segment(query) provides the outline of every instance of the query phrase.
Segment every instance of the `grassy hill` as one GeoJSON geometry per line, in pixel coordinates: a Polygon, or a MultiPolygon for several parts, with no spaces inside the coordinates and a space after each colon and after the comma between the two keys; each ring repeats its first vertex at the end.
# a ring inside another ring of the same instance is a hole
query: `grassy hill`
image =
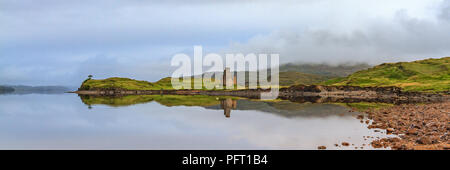
{"type": "MultiPolygon", "coordinates": [[[[150,82],[137,80],[126,78],[113,77],[111,78],[95,80],[97,79],[88,79],[84,81],[80,87],[80,89],[84,90],[101,89],[105,89],[118,88],[130,90],[162,90],[160,89],[168,90],[172,90],[171,79],[170,77],[163,78],[156,82],[150,82]]],[[[303,84],[307,85],[316,84],[330,79],[330,77],[317,75],[294,72],[280,72],[279,77],[279,81],[280,86],[288,86],[298,84],[303,84]]]]}
{"type": "Polygon", "coordinates": [[[129,90],[162,90],[160,89],[168,90],[173,89],[171,85],[171,79],[169,78],[164,78],[158,81],[153,83],[145,81],[136,80],[128,78],[111,77],[113,78],[101,79],[97,80],[93,79],[88,79],[84,81],[80,87],[81,90],[105,89],[119,88],[129,90]]]}
{"type": "Polygon", "coordinates": [[[281,73],[282,72],[296,72],[309,74],[318,75],[329,77],[344,77],[349,75],[355,72],[366,69],[371,67],[370,65],[366,64],[344,65],[339,65],[335,66],[324,64],[299,64],[289,63],[287,64],[281,65],[279,69],[281,73]]]}
{"type": "Polygon", "coordinates": [[[331,79],[331,77],[319,75],[296,72],[290,71],[288,72],[280,72],[279,75],[279,85],[282,86],[288,86],[300,84],[308,85],[317,84],[324,81],[331,79]]]}
{"type": "Polygon", "coordinates": [[[364,86],[395,86],[403,88],[406,91],[414,91],[437,92],[450,91],[450,57],[444,57],[446,58],[434,59],[429,59],[410,62],[388,63],[382,64],[366,70],[359,71],[344,78],[338,78],[327,81],[322,84],[329,85],[341,85],[364,86]]]}
{"type": "MultiPolygon", "coordinates": [[[[371,67],[367,64],[345,65],[332,66],[324,64],[291,64],[293,63],[280,66],[279,81],[280,86],[284,87],[288,86],[301,84],[308,85],[317,84],[333,78],[346,76],[357,71],[365,69],[371,67]]],[[[84,82],[83,83],[80,88],[85,90],[94,89],[98,89],[119,88],[131,90],[160,90],[162,89],[169,90],[173,89],[171,83],[170,77],[164,78],[156,82],[152,82],[142,81],[125,78],[112,77],[107,79],[99,80],[89,79],[84,82]]],[[[246,72],[246,80],[248,81],[249,72],[246,72]]]]}
{"type": "MultiPolygon", "coordinates": [[[[309,85],[313,84],[334,85],[369,86],[395,86],[403,88],[406,91],[416,91],[437,92],[450,91],[450,57],[438,59],[430,59],[411,62],[387,63],[376,66],[371,68],[356,72],[346,77],[342,77],[334,78],[337,76],[347,74],[359,69],[365,68],[367,65],[362,64],[355,66],[337,66],[319,65],[311,66],[306,71],[312,72],[314,69],[316,74],[303,73],[295,71],[283,71],[279,74],[280,86],[289,86],[297,84],[302,84],[309,85]]],[[[100,80],[89,79],[85,80],[79,89],[85,90],[100,89],[118,88],[130,90],[173,90],[170,77],[164,78],[156,82],[141,81],[127,78],[122,78],[114,77],[100,80]]],[[[298,65],[295,67],[292,65],[283,68],[286,70],[299,69],[305,69],[304,65],[298,65]]]]}
{"type": "MultiPolygon", "coordinates": [[[[333,78],[337,78],[334,76],[327,76],[315,74],[311,74],[298,72],[292,71],[286,71],[282,72],[279,72],[279,85],[282,86],[288,86],[301,84],[308,85],[316,84],[333,78]]],[[[249,72],[247,71],[245,72],[239,72],[245,74],[246,82],[247,83],[248,83],[249,77],[249,72]]],[[[252,73],[258,74],[258,72],[254,72],[252,73]]],[[[269,74],[269,78],[270,80],[270,76],[269,74]]]]}

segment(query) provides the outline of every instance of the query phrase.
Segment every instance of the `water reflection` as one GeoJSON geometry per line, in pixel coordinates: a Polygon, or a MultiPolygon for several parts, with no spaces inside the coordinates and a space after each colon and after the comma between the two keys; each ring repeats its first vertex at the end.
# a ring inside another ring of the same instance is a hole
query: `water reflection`
{"type": "Polygon", "coordinates": [[[71,88],[60,86],[28,86],[20,85],[8,86],[4,86],[0,85],[0,95],[19,95],[38,94],[62,94],[72,90],[71,89],[71,88]]]}
{"type": "Polygon", "coordinates": [[[237,103],[237,101],[230,98],[225,98],[227,99],[222,99],[221,102],[221,107],[224,111],[224,113],[225,117],[230,118],[231,110],[232,109],[236,109],[237,103]]]}
{"type": "Polygon", "coordinates": [[[175,106],[205,106],[220,105],[220,100],[228,98],[226,97],[215,96],[197,95],[132,95],[112,97],[108,96],[98,96],[80,95],[80,98],[83,103],[89,106],[96,105],[106,105],[114,107],[120,107],[133,105],[147,103],[152,102],[156,102],[162,105],[170,107],[175,106]]]}
{"type": "Polygon", "coordinates": [[[73,94],[51,95],[31,94],[33,95],[22,95],[0,96],[0,149],[315,149],[322,145],[333,150],[334,145],[345,141],[356,145],[351,147],[341,147],[335,149],[352,149],[363,146],[367,147],[370,142],[361,136],[375,136],[379,134],[368,129],[366,124],[355,118],[357,112],[348,112],[348,108],[340,104],[298,103],[282,100],[269,101],[251,100],[239,98],[211,96],[172,96],[168,95],[138,96],[125,96],[113,98],[88,96],[79,97],[73,94]],[[223,118],[230,115],[233,111],[233,119],[223,118]]]}
{"type": "Polygon", "coordinates": [[[90,110],[97,105],[106,105],[114,107],[122,107],[152,102],[156,102],[167,107],[178,106],[197,106],[212,110],[223,110],[224,116],[230,119],[232,110],[254,110],[272,114],[288,118],[303,117],[323,117],[339,115],[349,115],[347,108],[341,106],[360,107],[361,104],[366,107],[366,103],[321,103],[309,102],[312,101],[319,101],[315,98],[306,98],[302,100],[296,100],[295,102],[287,100],[275,100],[271,101],[253,100],[242,98],[222,96],[185,95],[132,95],[115,97],[99,96],[89,96],[81,95],[80,97],[83,103],[87,105],[90,110]]]}
{"type": "Polygon", "coordinates": [[[80,95],[80,98],[83,103],[87,105],[89,109],[93,109],[93,105],[106,105],[114,107],[120,107],[152,102],[154,101],[162,105],[171,107],[172,106],[199,106],[207,108],[212,107],[214,110],[219,105],[221,110],[223,108],[225,117],[230,118],[231,112],[232,109],[236,109],[237,103],[238,98],[219,96],[213,96],[191,95],[132,95],[115,97],[103,96],[98,96],[80,95]]]}

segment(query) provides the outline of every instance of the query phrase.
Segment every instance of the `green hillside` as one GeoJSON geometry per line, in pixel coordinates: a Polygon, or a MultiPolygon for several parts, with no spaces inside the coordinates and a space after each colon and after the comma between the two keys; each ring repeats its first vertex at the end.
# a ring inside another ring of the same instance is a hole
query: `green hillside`
{"type": "Polygon", "coordinates": [[[306,85],[310,85],[319,83],[330,79],[331,77],[324,76],[311,74],[296,72],[280,72],[279,75],[279,85],[282,86],[288,86],[301,84],[306,85]]]}
{"type": "Polygon", "coordinates": [[[395,86],[403,88],[403,90],[408,91],[442,92],[450,90],[450,57],[444,57],[446,58],[434,59],[429,59],[410,62],[388,63],[382,64],[366,70],[359,71],[344,78],[338,78],[327,81],[322,84],[329,85],[341,85],[364,86],[395,86]]]}
{"type": "Polygon", "coordinates": [[[342,65],[336,65],[336,66],[325,64],[299,64],[289,63],[287,64],[281,65],[279,69],[281,74],[281,72],[296,72],[309,74],[318,75],[329,77],[344,77],[349,75],[355,72],[363,70],[371,67],[371,66],[367,64],[342,65]]]}
{"type": "Polygon", "coordinates": [[[172,89],[171,83],[171,79],[169,78],[164,78],[154,83],[126,78],[113,77],[111,78],[97,80],[93,79],[88,79],[84,81],[80,87],[81,90],[106,89],[119,88],[121,89],[132,90],[157,90],[166,89],[164,90],[172,89]]]}
{"type": "MultiPolygon", "coordinates": [[[[361,69],[366,65],[352,66],[336,66],[336,67],[321,65],[317,65],[312,69],[308,71],[316,70],[319,74],[311,74],[292,71],[284,71],[279,74],[280,86],[283,87],[299,84],[311,85],[312,84],[335,85],[370,86],[395,86],[403,88],[406,91],[420,91],[437,92],[450,91],[450,57],[438,59],[430,59],[411,62],[387,63],[380,65],[354,73],[346,77],[342,77],[334,78],[338,75],[348,74],[354,70],[361,69]],[[326,70],[319,71],[322,67],[326,70]],[[333,70],[337,72],[332,75],[333,70]]],[[[103,89],[118,88],[130,90],[173,90],[170,77],[164,78],[156,82],[141,81],[127,78],[122,78],[114,77],[103,80],[86,79],[80,87],[81,90],[103,89]]],[[[291,65],[289,68],[294,69],[291,65]]]]}
{"type": "MultiPolygon", "coordinates": [[[[136,80],[128,78],[112,77],[113,78],[101,79],[88,79],[83,82],[79,89],[81,90],[85,90],[108,89],[116,89],[114,88],[129,90],[173,90],[170,77],[163,78],[156,82],[151,82],[139,80],[136,80]]],[[[194,81],[195,79],[199,80],[196,78],[191,78],[191,86],[194,87],[194,81]]]]}
{"type": "MultiPolygon", "coordinates": [[[[293,71],[282,71],[284,72],[279,72],[279,85],[283,87],[287,87],[288,86],[301,84],[306,85],[310,85],[315,84],[334,78],[336,78],[336,76],[327,76],[315,74],[311,74],[293,71]]],[[[249,79],[249,74],[251,74],[247,71],[245,72],[239,72],[245,74],[246,81],[246,85],[248,83],[249,79]]],[[[252,72],[258,75],[258,72],[252,72]]],[[[270,80],[270,75],[269,78],[270,80]]]]}
{"type": "MultiPolygon", "coordinates": [[[[84,81],[80,87],[81,90],[106,89],[117,88],[131,90],[162,90],[160,89],[168,90],[172,90],[171,79],[170,77],[163,78],[156,82],[151,82],[136,80],[127,78],[111,77],[113,78],[101,79],[88,79],[84,81]]],[[[280,72],[279,77],[279,82],[280,86],[287,86],[299,84],[303,84],[307,85],[316,84],[330,79],[330,77],[323,76],[317,75],[294,72],[280,72]]]]}

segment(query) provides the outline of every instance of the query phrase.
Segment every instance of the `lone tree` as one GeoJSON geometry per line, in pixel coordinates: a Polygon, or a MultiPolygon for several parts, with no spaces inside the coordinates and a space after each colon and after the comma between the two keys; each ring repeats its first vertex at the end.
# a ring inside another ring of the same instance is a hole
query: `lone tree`
{"type": "Polygon", "coordinates": [[[88,75],[88,77],[90,80],[93,76],[92,75],[88,75]]]}

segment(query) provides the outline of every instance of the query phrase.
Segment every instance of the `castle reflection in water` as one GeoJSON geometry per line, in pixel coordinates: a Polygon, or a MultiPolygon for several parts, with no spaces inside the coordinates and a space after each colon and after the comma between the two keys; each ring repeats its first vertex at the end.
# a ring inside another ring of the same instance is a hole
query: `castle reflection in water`
{"type": "Polygon", "coordinates": [[[221,107],[224,111],[224,113],[225,117],[229,118],[230,116],[231,111],[232,109],[236,109],[237,103],[237,101],[230,98],[226,98],[228,99],[221,100],[221,107]]]}

